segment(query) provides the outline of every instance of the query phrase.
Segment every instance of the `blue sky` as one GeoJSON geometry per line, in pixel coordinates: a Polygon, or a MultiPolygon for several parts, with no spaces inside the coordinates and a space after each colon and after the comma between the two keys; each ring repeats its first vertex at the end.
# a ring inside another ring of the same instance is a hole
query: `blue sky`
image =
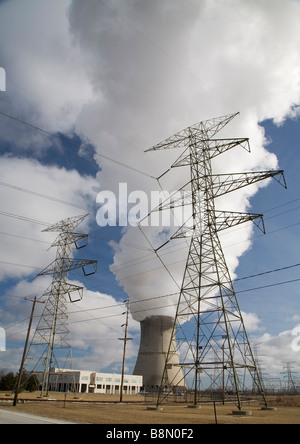
{"type": "MultiPolygon", "coordinates": [[[[300,222],[299,177],[300,33],[299,29],[300,5],[292,0],[253,1],[239,0],[222,1],[170,0],[148,2],[144,0],[89,1],[65,0],[8,0],[0,3],[0,66],[6,70],[6,91],[0,92],[0,242],[0,324],[7,332],[7,351],[0,354],[0,368],[16,369],[19,363],[31,306],[22,297],[42,294],[49,284],[49,278],[36,278],[37,273],[54,259],[55,250],[48,250],[55,236],[41,232],[47,225],[88,211],[91,215],[79,229],[90,234],[89,246],[78,253],[79,257],[98,260],[98,274],[84,279],[80,272],[70,273],[70,281],[86,286],[83,302],[70,306],[70,318],[76,368],[120,371],[123,344],[117,339],[123,335],[124,306],[119,304],[130,296],[133,304],[130,333],[134,340],[129,344],[127,370],[132,372],[139,345],[139,320],[152,313],[166,312],[153,304],[153,297],[173,293],[173,286],[154,253],[137,228],[99,227],[96,222],[98,191],[105,190],[118,191],[119,183],[127,183],[129,191],[141,190],[148,194],[159,189],[156,177],[166,170],[180,153],[144,154],[144,150],[195,122],[239,111],[240,115],[225,129],[224,137],[250,137],[251,154],[235,151],[215,165],[218,172],[233,172],[279,168],[284,170],[288,188],[284,189],[274,181],[263,187],[254,186],[220,203],[227,210],[265,213],[266,236],[248,227],[221,235],[224,249],[231,271],[237,276],[236,289],[251,340],[260,344],[261,355],[268,373],[278,375],[282,368],[281,361],[295,361],[300,367],[300,356],[292,348],[293,330],[300,322],[298,282],[285,283],[299,278],[298,251],[300,222]],[[265,272],[291,267],[271,273],[265,272]]],[[[180,283],[185,260],[185,250],[173,243],[160,253],[176,279],[180,283]]],[[[186,172],[175,172],[161,179],[163,189],[176,190],[184,181],[186,172]]],[[[171,233],[148,229],[147,235],[154,246],[159,246],[171,233]]],[[[41,312],[38,306],[35,325],[41,312]]]]}
{"type": "MultiPolygon", "coordinates": [[[[297,169],[299,125],[299,120],[287,121],[283,126],[277,127],[269,121],[262,122],[266,133],[272,140],[270,148],[278,157],[280,169],[284,170],[287,186],[287,190],[281,187],[274,181],[267,188],[262,190],[251,200],[253,213],[263,213],[266,230],[266,236],[255,229],[252,247],[240,260],[240,264],[236,272],[241,277],[252,275],[298,264],[298,251],[297,247],[299,236],[299,190],[297,169]]],[[[241,294],[239,298],[241,303],[244,308],[257,306],[257,312],[264,320],[269,332],[277,333],[278,329],[287,330],[293,325],[292,317],[297,315],[299,310],[298,291],[298,282],[253,291],[241,294]]],[[[236,283],[236,291],[244,290],[298,279],[299,273],[298,267],[288,269],[245,280],[236,283]]]]}

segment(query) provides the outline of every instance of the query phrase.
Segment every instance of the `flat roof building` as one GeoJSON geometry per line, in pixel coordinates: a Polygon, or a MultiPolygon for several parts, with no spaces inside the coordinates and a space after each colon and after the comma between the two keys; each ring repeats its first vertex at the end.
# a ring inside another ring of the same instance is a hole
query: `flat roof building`
{"type": "MultiPolygon", "coordinates": [[[[122,375],[113,373],[100,373],[92,371],[81,370],[59,369],[54,368],[50,376],[50,390],[61,392],[72,391],[75,382],[75,391],[79,393],[117,394],[120,394],[121,382],[122,375]]],[[[140,393],[143,383],[143,377],[138,375],[124,375],[123,394],[132,395],[140,393]]]]}

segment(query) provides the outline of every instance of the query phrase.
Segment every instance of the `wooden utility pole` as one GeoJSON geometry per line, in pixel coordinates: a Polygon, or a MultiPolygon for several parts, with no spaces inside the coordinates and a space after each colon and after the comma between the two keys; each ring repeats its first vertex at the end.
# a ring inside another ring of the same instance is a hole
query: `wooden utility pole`
{"type": "Polygon", "coordinates": [[[26,357],[27,351],[30,335],[32,324],[35,308],[37,302],[42,303],[46,303],[41,301],[37,301],[37,297],[36,297],[32,300],[33,299],[24,298],[25,300],[33,302],[33,304],[29,323],[28,330],[25,343],[21,364],[18,376],[17,384],[14,397],[13,406],[17,405],[18,396],[20,388],[22,376],[23,374],[24,365],[26,357]]]}
{"type": "Polygon", "coordinates": [[[125,327],[125,337],[123,338],[119,338],[119,339],[124,341],[123,358],[122,370],[122,374],[120,392],[120,402],[124,401],[123,400],[123,396],[124,378],[125,370],[126,352],[127,341],[132,339],[133,338],[128,338],[128,326],[130,307],[130,301],[129,299],[125,301],[123,302],[127,303],[127,311],[122,314],[126,314],[126,323],[121,326],[122,327],[126,326],[125,327]]]}

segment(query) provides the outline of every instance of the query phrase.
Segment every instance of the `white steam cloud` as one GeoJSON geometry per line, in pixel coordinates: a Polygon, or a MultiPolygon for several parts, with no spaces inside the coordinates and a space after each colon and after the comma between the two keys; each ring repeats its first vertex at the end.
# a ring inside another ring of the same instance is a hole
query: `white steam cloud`
{"type": "MultiPolygon", "coordinates": [[[[106,189],[117,191],[119,182],[127,182],[130,190],[141,189],[148,192],[159,187],[155,181],[102,159],[98,154],[110,152],[110,156],[156,177],[166,170],[179,153],[168,152],[145,155],[142,151],[193,123],[237,111],[241,113],[226,129],[222,135],[229,137],[250,137],[252,155],[236,150],[225,155],[215,163],[215,172],[234,172],[277,168],[277,158],[266,150],[267,142],[259,122],[270,118],[279,124],[287,118],[297,115],[299,100],[300,32],[299,27],[300,5],[297,1],[275,0],[225,0],[207,1],[157,0],[117,0],[113,2],[92,0],[85,4],[78,0],[73,0],[69,12],[70,24],[75,43],[80,47],[89,65],[89,73],[95,92],[95,100],[84,108],[76,130],[90,137],[97,148],[96,158],[102,170],[99,176],[106,189]]],[[[176,295],[155,300],[158,296],[178,293],[178,287],[152,251],[150,246],[138,228],[127,228],[121,243],[115,247],[113,270],[118,280],[135,303],[132,307],[133,316],[138,320],[150,314],[170,314],[170,306],[176,302],[176,295]]],[[[188,248],[184,241],[177,241],[159,253],[180,286],[188,248]]],[[[250,208],[250,199],[260,186],[252,186],[218,202],[218,209],[245,211],[250,208]]],[[[238,259],[249,247],[252,228],[247,227],[239,231],[239,240],[245,241],[225,251],[232,273],[238,264],[238,259]]],[[[165,189],[173,190],[182,185],[188,172],[181,171],[173,176],[167,175],[161,183],[165,189]]],[[[172,234],[162,230],[147,229],[145,233],[154,247],[159,246],[172,234]]],[[[226,244],[236,243],[233,233],[226,235],[226,244]]]]}
{"type": "MultiPolygon", "coordinates": [[[[95,158],[99,165],[98,179],[103,189],[118,192],[119,183],[128,183],[128,191],[143,190],[149,195],[152,190],[159,190],[157,182],[136,170],[158,178],[180,154],[175,152],[144,154],[144,150],[186,127],[199,121],[239,111],[240,115],[223,132],[224,137],[250,137],[252,154],[233,149],[214,164],[216,172],[234,172],[277,168],[277,158],[267,150],[267,141],[259,122],[272,118],[278,124],[299,114],[300,90],[300,3],[295,0],[119,0],[26,0],[15,0],[1,3],[0,31],[1,49],[6,68],[8,93],[1,109],[33,122],[51,131],[70,133],[74,130],[96,147],[95,158]],[[120,163],[107,161],[102,155],[115,159],[120,163]],[[11,23],[15,24],[16,32],[11,33],[11,23]],[[124,168],[123,163],[134,169],[124,168]]],[[[177,296],[152,299],[178,292],[178,287],[159,261],[139,228],[129,228],[124,231],[122,240],[115,248],[113,272],[131,298],[133,316],[138,320],[150,314],[169,314],[177,296]]],[[[17,154],[49,148],[49,139],[1,118],[1,139],[13,144],[17,154]]],[[[159,254],[180,286],[187,253],[185,241],[177,241],[161,250],[159,254]]],[[[250,200],[260,187],[252,186],[218,202],[218,209],[245,211],[250,208],[250,200]]],[[[225,251],[230,269],[234,273],[240,256],[250,247],[252,227],[245,227],[239,233],[239,240],[245,241],[225,251]]],[[[182,185],[188,176],[188,169],[178,169],[174,174],[165,176],[162,181],[163,188],[173,191],[182,185]]],[[[154,248],[168,240],[170,233],[165,230],[149,230],[144,230],[154,248]]],[[[71,197],[80,183],[96,185],[93,180],[77,178],[76,187],[66,182],[71,197]]],[[[226,245],[237,243],[233,233],[226,235],[226,245]]]]}

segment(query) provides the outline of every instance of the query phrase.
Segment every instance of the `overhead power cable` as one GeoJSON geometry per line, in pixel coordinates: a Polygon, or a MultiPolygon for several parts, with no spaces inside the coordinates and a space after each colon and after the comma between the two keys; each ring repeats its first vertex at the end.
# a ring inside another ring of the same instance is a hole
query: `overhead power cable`
{"type": "Polygon", "coordinates": [[[79,209],[86,210],[86,208],[82,207],[79,205],[68,202],[57,198],[40,193],[30,190],[20,187],[3,182],[0,182],[0,186],[12,189],[16,191],[22,192],[33,195],[34,196],[49,200],[66,205],[74,207],[79,209]]]}
{"type": "MultiPolygon", "coordinates": [[[[244,290],[237,291],[234,293],[239,294],[254,291],[262,289],[271,288],[275,286],[279,286],[288,284],[298,282],[300,281],[300,278],[297,279],[279,282],[278,283],[270,284],[263,286],[256,287],[244,290]]],[[[178,303],[178,301],[175,302],[175,303],[162,306],[157,306],[145,308],[133,311],[131,311],[131,315],[132,315],[143,312],[157,310],[164,308],[167,308],[176,307],[178,303]]],[[[98,321],[102,319],[106,319],[115,317],[122,316],[122,314],[111,314],[113,315],[100,316],[100,317],[81,320],[76,320],[69,323],[79,323],[91,321],[98,321]]],[[[140,303],[143,301],[134,301],[134,303],[140,303]]],[[[216,298],[219,296],[217,295],[213,296],[212,297],[212,298],[216,298]]],[[[152,297],[151,299],[145,300],[144,301],[152,301],[152,297]]],[[[87,311],[88,310],[84,310],[83,312],[87,311]]],[[[176,295],[175,292],[174,295],[176,295]]]]}
{"type": "MultiPolygon", "coordinates": [[[[292,283],[299,282],[300,278],[299,279],[289,280],[263,286],[251,288],[249,289],[237,291],[236,294],[254,291],[260,289],[270,288],[276,286],[284,285],[292,283]]],[[[80,323],[92,321],[99,321],[99,320],[122,316],[124,314],[122,313],[118,314],[115,314],[97,317],[92,317],[88,319],[73,321],[69,322],[72,324],[76,323],[80,323]]],[[[133,311],[131,311],[131,315],[147,311],[152,310],[171,307],[175,307],[177,305],[177,301],[175,304],[171,304],[133,311]]],[[[116,304],[114,305],[108,306],[91,309],[88,309],[76,312],[70,312],[70,314],[76,313],[76,314],[110,308],[114,308],[119,306],[123,304],[116,304]]],[[[161,296],[154,298],[147,299],[139,301],[135,301],[131,302],[131,304],[144,302],[169,296],[174,296],[179,294],[174,292],[173,294],[161,296]]],[[[14,326],[19,323],[26,321],[28,318],[23,320],[9,326],[6,329],[10,328],[14,326]]],[[[24,332],[25,330],[21,332],[16,332],[8,337],[16,336],[24,332]]],[[[279,271],[279,269],[273,271],[279,271]]],[[[287,267],[282,268],[286,269],[287,267]]]]}
{"type": "Polygon", "coordinates": [[[14,263],[7,262],[3,261],[0,261],[0,264],[7,265],[22,267],[26,268],[35,269],[40,269],[39,267],[29,266],[30,265],[25,265],[14,263]]]}
{"type": "MultiPolygon", "coordinates": [[[[49,136],[58,139],[61,143],[61,137],[57,134],[50,132],[39,127],[31,124],[21,119],[17,118],[16,117],[0,111],[0,115],[13,120],[26,126],[49,136]]],[[[157,179],[153,176],[139,169],[132,166],[126,164],[110,157],[105,155],[102,153],[97,152],[97,156],[106,160],[135,172],[142,175],[150,178],[155,180],[157,179]]],[[[69,143],[77,147],[77,145],[69,139],[69,143]]]]}
{"type": "Polygon", "coordinates": [[[45,222],[34,219],[28,218],[24,216],[14,214],[2,211],[0,211],[0,215],[16,219],[28,222],[45,226],[49,226],[49,224],[45,222]]]}
{"type": "MultiPolygon", "coordinates": [[[[291,265],[263,272],[256,274],[243,277],[235,280],[236,281],[240,281],[269,274],[274,273],[281,271],[285,271],[300,266],[300,263],[291,265]]],[[[283,285],[291,283],[298,282],[300,279],[293,279],[295,280],[280,281],[282,282],[251,288],[249,289],[236,291],[236,293],[242,293],[271,287],[276,286],[283,285]]],[[[131,301],[131,305],[147,302],[174,296],[178,296],[179,292],[168,294],[140,300],[131,301]]],[[[107,309],[114,308],[118,307],[122,305],[121,303],[117,304],[114,304],[106,306],[99,307],[95,307],[90,309],[85,309],[80,311],[81,313],[85,312],[102,310],[107,309]]],[[[137,313],[137,311],[131,312],[132,314],[137,313]]]]}
{"type": "Polygon", "coordinates": [[[48,245],[50,243],[48,242],[37,239],[30,238],[23,236],[15,234],[3,232],[0,232],[0,235],[8,236],[10,237],[14,237],[22,239],[27,240],[34,242],[43,243],[48,245]]]}

